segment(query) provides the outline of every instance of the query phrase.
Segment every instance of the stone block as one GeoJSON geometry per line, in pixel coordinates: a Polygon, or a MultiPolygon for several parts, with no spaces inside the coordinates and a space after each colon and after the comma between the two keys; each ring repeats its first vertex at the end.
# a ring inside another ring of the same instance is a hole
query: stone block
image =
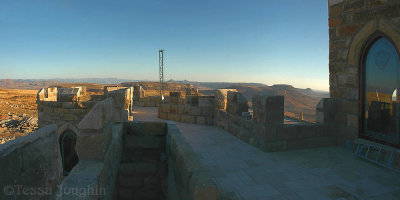
{"type": "Polygon", "coordinates": [[[97,130],[101,129],[107,125],[113,118],[114,103],[112,98],[109,98],[97,103],[90,111],[85,117],[78,125],[78,128],[81,130],[88,129],[97,130]]]}
{"type": "Polygon", "coordinates": [[[276,111],[280,112],[284,110],[284,96],[269,96],[265,98],[265,110],[268,112],[272,111],[276,111]]]}
{"type": "Polygon", "coordinates": [[[162,119],[168,119],[168,113],[166,112],[160,112],[159,114],[159,118],[162,119]]]}
{"type": "Polygon", "coordinates": [[[126,122],[128,123],[124,123],[125,133],[127,135],[131,135],[142,136],[146,135],[155,136],[164,136],[166,133],[166,124],[162,122],[126,122]]]}
{"type": "Polygon", "coordinates": [[[226,111],[231,114],[233,115],[237,115],[241,116],[243,112],[248,112],[248,101],[240,93],[232,91],[228,91],[227,94],[227,104],[226,111]]]}
{"type": "Polygon", "coordinates": [[[170,106],[172,105],[168,104],[162,103],[164,104],[160,104],[161,112],[164,112],[169,113],[170,111],[170,106]]]}
{"type": "Polygon", "coordinates": [[[134,189],[130,188],[124,188],[120,187],[119,189],[118,187],[118,199],[123,200],[129,200],[133,198],[131,197],[133,197],[135,193],[134,194],[134,189]]]}
{"type": "MultiPolygon", "coordinates": [[[[120,188],[140,188],[144,186],[144,178],[140,176],[130,176],[124,175],[120,172],[119,176],[118,177],[118,184],[120,188]]],[[[133,164],[132,167],[132,173],[129,174],[134,174],[135,170],[133,164]]],[[[121,165],[123,165],[122,163],[121,165]]]]}
{"type": "Polygon", "coordinates": [[[125,144],[125,148],[133,149],[134,148],[163,148],[165,145],[165,139],[164,137],[156,136],[144,136],[128,135],[130,136],[126,136],[125,139],[126,143],[125,144]]]}
{"type": "Polygon", "coordinates": [[[190,105],[197,106],[199,103],[199,96],[186,96],[186,105],[190,105]]]}
{"type": "Polygon", "coordinates": [[[145,174],[156,174],[157,170],[157,162],[139,162],[134,164],[135,168],[135,172],[142,175],[145,174]]]}
{"type": "Polygon", "coordinates": [[[154,176],[155,175],[151,176],[148,176],[144,178],[144,187],[147,188],[152,189],[154,191],[158,191],[161,186],[161,182],[160,177],[154,176]]]}
{"type": "Polygon", "coordinates": [[[214,116],[214,107],[202,107],[201,110],[201,115],[206,116],[214,116]]]}
{"type": "Polygon", "coordinates": [[[197,106],[192,106],[191,105],[189,114],[192,115],[201,115],[201,108],[197,106]]]}
{"type": "Polygon", "coordinates": [[[73,109],[77,107],[77,104],[74,102],[62,102],[62,108],[67,109],[73,109]]]}
{"type": "Polygon", "coordinates": [[[170,98],[170,102],[173,104],[179,104],[180,100],[180,97],[171,96],[170,98]]]}
{"type": "Polygon", "coordinates": [[[187,123],[195,123],[196,118],[194,118],[196,117],[192,115],[188,115],[184,114],[185,115],[181,115],[181,121],[187,123]]]}
{"type": "Polygon", "coordinates": [[[214,117],[208,116],[206,116],[206,125],[213,125],[214,123],[214,117]]]}
{"type": "Polygon", "coordinates": [[[105,153],[108,148],[110,143],[112,139],[111,134],[112,136],[112,126],[110,122],[107,126],[99,130],[79,130],[79,132],[76,145],[76,149],[78,156],[81,160],[86,159],[92,159],[94,158],[99,159],[103,159],[105,153]]]}
{"type": "Polygon", "coordinates": [[[341,27],[336,30],[336,35],[341,37],[344,36],[349,36],[353,35],[359,30],[360,26],[361,25],[356,24],[352,24],[350,25],[346,25],[341,27]]]}
{"type": "Polygon", "coordinates": [[[297,138],[306,138],[317,137],[317,132],[323,131],[322,127],[319,125],[298,125],[297,128],[297,138]]]}
{"type": "Polygon", "coordinates": [[[160,199],[159,194],[156,193],[152,190],[148,189],[144,189],[142,190],[136,191],[134,195],[134,199],[139,199],[154,200],[158,200],[160,199]]]}
{"type": "Polygon", "coordinates": [[[57,94],[57,101],[60,102],[74,102],[78,101],[79,96],[80,98],[79,92],[79,88],[59,88],[57,94]]]}
{"type": "Polygon", "coordinates": [[[267,112],[265,118],[265,125],[279,125],[283,124],[284,120],[284,115],[283,111],[274,111],[272,112],[267,112]]]}
{"type": "Polygon", "coordinates": [[[236,89],[218,89],[215,93],[215,100],[217,109],[221,109],[226,110],[227,99],[227,95],[228,91],[238,92],[237,91],[236,89]]]}
{"type": "Polygon", "coordinates": [[[78,120],[77,115],[71,114],[61,114],[60,117],[60,119],[64,120],[69,121],[77,120],[77,118],[78,120]]]}
{"type": "Polygon", "coordinates": [[[348,114],[347,115],[347,125],[355,128],[359,128],[359,120],[358,115],[348,114]]]}
{"type": "Polygon", "coordinates": [[[247,143],[249,143],[250,133],[249,131],[243,128],[240,128],[237,134],[237,137],[241,140],[247,143]]]}
{"type": "Polygon", "coordinates": [[[201,124],[202,125],[206,124],[206,117],[202,116],[196,116],[196,124],[201,124]]]}
{"type": "Polygon", "coordinates": [[[277,129],[276,135],[276,139],[279,140],[287,140],[296,139],[297,137],[297,133],[298,131],[297,126],[285,126],[277,129]]]}
{"type": "Polygon", "coordinates": [[[68,109],[58,108],[54,108],[53,112],[59,114],[63,114],[68,113],[68,109]]]}
{"type": "Polygon", "coordinates": [[[214,107],[215,105],[215,96],[199,96],[198,99],[199,97],[199,102],[198,106],[201,107],[214,107]]]}
{"type": "Polygon", "coordinates": [[[178,113],[178,105],[176,104],[171,104],[170,107],[170,113],[178,113]]]}
{"type": "Polygon", "coordinates": [[[177,109],[178,114],[184,114],[185,112],[185,105],[179,105],[178,104],[177,109]]]}
{"type": "Polygon", "coordinates": [[[180,114],[172,113],[168,113],[168,120],[179,121],[180,121],[180,117],[181,115],[180,114]]]}

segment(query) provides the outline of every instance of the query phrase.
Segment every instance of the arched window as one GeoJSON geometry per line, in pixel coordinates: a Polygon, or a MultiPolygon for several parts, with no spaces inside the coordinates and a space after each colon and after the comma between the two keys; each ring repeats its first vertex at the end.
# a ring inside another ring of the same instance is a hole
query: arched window
{"type": "Polygon", "coordinates": [[[72,169],[79,161],[79,159],[75,150],[76,140],[77,142],[77,137],[74,132],[71,131],[71,130],[67,130],[60,136],[59,141],[60,149],[62,161],[63,173],[64,176],[68,176],[72,169]]]}
{"type": "Polygon", "coordinates": [[[400,130],[399,123],[400,112],[399,105],[400,99],[398,98],[400,85],[400,65],[398,52],[392,42],[383,36],[375,39],[368,47],[364,54],[362,68],[363,74],[362,81],[362,132],[363,136],[387,143],[398,145],[399,143],[399,134],[400,130]]]}

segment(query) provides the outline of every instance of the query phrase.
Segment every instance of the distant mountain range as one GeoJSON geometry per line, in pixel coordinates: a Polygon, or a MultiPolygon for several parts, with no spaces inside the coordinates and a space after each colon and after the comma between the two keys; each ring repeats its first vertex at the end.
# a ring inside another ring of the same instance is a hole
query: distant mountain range
{"type": "Polygon", "coordinates": [[[58,85],[66,83],[84,83],[105,84],[119,84],[123,82],[128,82],[133,80],[124,79],[112,78],[84,78],[80,79],[0,79],[0,88],[5,89],[38,89],[51,86],[58,85]]]}

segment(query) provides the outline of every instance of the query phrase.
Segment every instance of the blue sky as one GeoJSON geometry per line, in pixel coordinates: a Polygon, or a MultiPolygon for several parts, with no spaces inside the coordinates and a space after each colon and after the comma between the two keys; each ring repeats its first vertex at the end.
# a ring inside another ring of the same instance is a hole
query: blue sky
{"type": "Polygon", "coordinates": [[[327,1],[305,0],[240,0],[112,0],[0,0],[0,78],[40,79],[45,78],[103,78],[110,77],[137,80],[158,80],[158,49],[165,48],[165,79],[203,81],[258,82],[269,84],[291,84],[296,87],[328,90],[329,86],[328,80],[329,46],[327,1]]]}

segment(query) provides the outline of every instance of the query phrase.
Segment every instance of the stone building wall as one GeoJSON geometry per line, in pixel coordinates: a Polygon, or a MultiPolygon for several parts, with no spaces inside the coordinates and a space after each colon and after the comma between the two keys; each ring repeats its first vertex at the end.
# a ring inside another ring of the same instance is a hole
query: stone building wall
{"type": "Polygon", "coordinates": [[[87,96],[85,87],[63,88],[43,88],[37,93],[38,124],[39,128],[43,127],[50,124],[55,124],[59,127],[66,123],[71,123],[76,125],[81,121],[94,105],[108,97],[112,97],[115,101],[115,110],[114,121],[118,122],[122,122],[130,120],[133,120],[133,88],[127,87],[105,86],[104,91],[104,95],[97,95],[87,96]]]}
{"type": "MultiPolygon", "coordinates": [[[[352,141],[359,136],[361,115],[360,104],[360,94],[361,90],[360,79],[361,60],[363,52],[368,42],[378,33],[383,34],[392,40],[397,49],[400,50],[400,1],[396,0],[329,0],[329,68],[330,96],[333,100],[326,100],[319,106],[319,110],[329,110],[330,114],[324,116],[327,123],[335,123],[336,132],[342,143],[348,141],[352,141]],[[332,115],[332,108],[336,109],[336,113],[332,115]]],[[[319,116],[322,117],[322,111],[319,116]]]]}
{"type": "Polygon", "coordinates": [[[68,122],[72,123],[76,125],[78,124],[95,104],[98,101],[91,101],[81,102],[80,99],[86,91],[81,91],[85,88],[43,88],[38,91],[37,97],[38,121],[38,127],[40,128],[50,124],[56,124],[58,127],[68,122]]]}
{"type": "Polygon", "coordinates": [[[215,98],[214,96],[194,96],[186,95],[182,92],[170,92],[169,98],[164,101],[159,105],[158,114],[159,118],[164,119],[182,122],[188,123],[192,123],[206,125],[212,125],[214,122],[215,98]]]}

